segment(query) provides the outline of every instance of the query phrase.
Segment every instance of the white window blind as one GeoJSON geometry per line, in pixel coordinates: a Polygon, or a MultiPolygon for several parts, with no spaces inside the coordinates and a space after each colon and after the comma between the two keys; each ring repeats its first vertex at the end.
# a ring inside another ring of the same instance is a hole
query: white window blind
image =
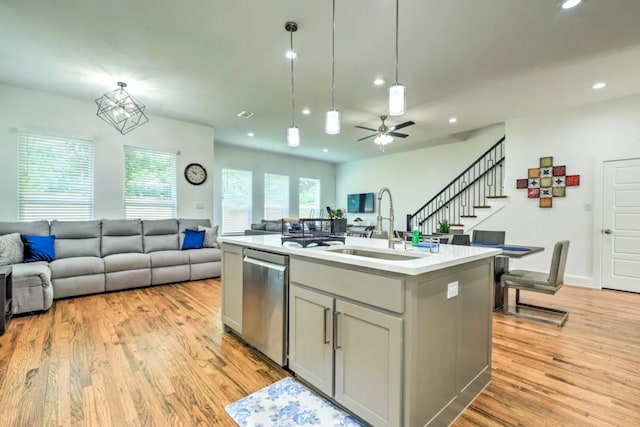
{"type": "Polygon", "coordinates": [[[289,176],[270,174],[265,174],[264,179],[264,218],[270,220],[279,219],[289,216],[289,176]]]}
{"type": "Polygon", "coordinates": [[[18,135],[18,193],[19,219],[25,221],[48,219],[73,220],[89,220],[93,218],[94,158],[94,147],[92,141],[47,135],[39,133],[20,131],[18,135]]]}
{"type": "Polygon", "coordinates": [[[151,219],[158,219],[175,218],[177,214],[176,177],[176,153],[158,151],[129,146],[124,146],[125,162],[124,201],[125,218],[130,219],[136,218],[151,219]]]}
{"type": "Polygon", "coordinates": [[[304,178],[299,178],[299,216],[302,218],[307,218],[311,217],[318,218],[322,217],[322,213],[320,207],[320,179],[304,178]]]}
{"type": "Polygon", "coordinates": [[[223,233],[233,233],[242,232],[250,227],[252,212],[252,172],[239,170],[227,169],[222,169],[222,229],[223,233]]]}

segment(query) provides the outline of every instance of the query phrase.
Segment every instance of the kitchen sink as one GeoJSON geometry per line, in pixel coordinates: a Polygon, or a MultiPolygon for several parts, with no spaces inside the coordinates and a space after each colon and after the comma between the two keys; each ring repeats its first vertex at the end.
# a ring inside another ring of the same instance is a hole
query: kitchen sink
{"type": "Polygon", "coordinates": [[[393,253],[378,251],[357,248],[339,247],[332,247],[334,248],[327,249],[327,251],[363,257],[379,259],[399,261],[410,260],[414,259],[421,258],[421,256],[417,255],[402,253],[393,253]]]}

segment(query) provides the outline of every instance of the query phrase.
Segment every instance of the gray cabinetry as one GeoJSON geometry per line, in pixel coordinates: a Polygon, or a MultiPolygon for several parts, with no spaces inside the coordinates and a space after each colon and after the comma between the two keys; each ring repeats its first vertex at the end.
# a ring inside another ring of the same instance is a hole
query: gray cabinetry
{"type": "Polygon", "coordinates": [[[297,375],[340,404],[373,425],[380,426],[398,426],[401,420],[402,370],[402,319],[379,310],[350,302],[333,295],[305,288],[293,282],[290,287],[290,313],[289,366],[297,375]]]}
{"type": "Polygon", "coordinates": [[[224,243],[222,249],[222,321],[226,328],[231,328],[240,335],[242,332],[242,313],[243,303],[242,299],[243,291],[243,279],[242,266],[243,248],[240,246],[224,243]]]}

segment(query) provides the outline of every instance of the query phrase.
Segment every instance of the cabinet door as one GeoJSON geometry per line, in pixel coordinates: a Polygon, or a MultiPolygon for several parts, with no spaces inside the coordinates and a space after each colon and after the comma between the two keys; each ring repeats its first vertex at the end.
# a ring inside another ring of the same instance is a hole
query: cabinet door
{"type": "Polygon", "coordinates": [[[335,326],[335,400],[375,426],[401,426],[402,364],[402,319],[394,316],[336,299],[335,326]]]}
{"type": "Polygon", "coordinates": [[[223,324],[233,329],[238,333],[242,334],[242,302],[243,288],[242,265],[242,247],[223,243],[222,266],[222,318],[223,324]]]}
{"type": "Polygon", "coordinates": [[[333,298],[322,294],[299,287],[292,283],[290,287],[289,298],[289,368],[294,372],[324,393],[329,396],[333,396],[333,350],[332,346],[333,326],[332,316],[333,308],[333,298]]]}

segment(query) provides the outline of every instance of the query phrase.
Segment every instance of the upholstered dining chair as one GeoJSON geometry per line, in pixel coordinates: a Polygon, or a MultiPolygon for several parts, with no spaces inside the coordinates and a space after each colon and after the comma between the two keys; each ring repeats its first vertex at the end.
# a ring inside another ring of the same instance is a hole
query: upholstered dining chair
{"type": "Polygon", "coordinates": [[[456,245],[460,245],[469,246],[470,244],[470,236],[467,234],[454,234],[451,239],[451,244],[456,245]]]}
{"type": "Polygon", "coordinates": [[[503,289],[504,299],[503,310],[504,314],[514,315],[520,317],[536,320],[553,324],[559,327],[563,325],[568,316],[568,312],[562,310],[544,307],[520,302],[520,292],[521,290],[554,294],[562,287],[569,244],[568,240],[556,242],[554,247],[549,274],[525,270],[515,270],[505,273],[500,276],[500,282],[503,289]],[[509,309],[508,298],[508,291],[510,288],[515,289],[516,293],[515,305],[513,311],[509,309]],[[522,309],[535,313],[537,312],[546,314],[546,316],[540,316],[533,314],[523,313],[522,309]]]}
{"type": "Polygon", "coordinates": [[[483,244],[492,245],[503,245],[505,242],[505,231],[497,231],[477,230],[473,230],[472,239],[473,243],[477,245],[483,244]]]}

